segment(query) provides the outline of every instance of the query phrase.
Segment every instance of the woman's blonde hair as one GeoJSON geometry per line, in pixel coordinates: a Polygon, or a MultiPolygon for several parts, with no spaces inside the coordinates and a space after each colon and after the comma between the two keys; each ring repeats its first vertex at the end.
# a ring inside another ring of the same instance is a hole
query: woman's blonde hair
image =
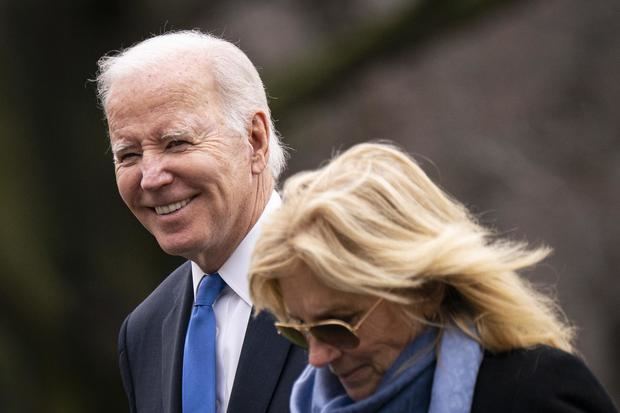
{"type": "Polygon", "coordinates": [[[293,274],[304,265],[324,284],[339,291],[381,297],[399,304],[409,318],[441,327],[452,324],[478,339],[484,348],[495,352],[544,344],[571,352],[574,333],[554,300],[534,289],[517,271],[536,264],[549,254],[549,248],[529,249],[526,244],[495,239],[489,230],[479,225],[463,205],[446,194],[431,181],[413,159],[394,146],[383,143],[364,143],[352,147],[318,170],[296,174],[287,180],[283,188],[283,206],[269,217],[256,246],[250,270],[250,291],[257,310],[267,309],[280,319],[287,319],[278,279],[293,274]]]}

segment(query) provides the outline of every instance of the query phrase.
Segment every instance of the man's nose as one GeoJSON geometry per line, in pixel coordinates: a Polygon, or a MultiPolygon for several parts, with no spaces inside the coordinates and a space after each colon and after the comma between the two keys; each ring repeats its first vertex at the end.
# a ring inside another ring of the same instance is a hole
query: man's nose
{"type": "Polygon", "coordinates": [[[309,353],[308,358],[308,363],[317,368],[325,366],[329,364],[340,357],[342,353],[338,348],[320,341],[310,335],[308,338],[309,353]]]}
{"type": "Polygon", "coordinates": [[[155,154],[147,154],[146,152],[142,154],[141,166],[142,170],[141,187],[144,190],[155,190],[171,183],[173,179],[173,176],[167,168],[164,160],[162,156],[155,154]]]}

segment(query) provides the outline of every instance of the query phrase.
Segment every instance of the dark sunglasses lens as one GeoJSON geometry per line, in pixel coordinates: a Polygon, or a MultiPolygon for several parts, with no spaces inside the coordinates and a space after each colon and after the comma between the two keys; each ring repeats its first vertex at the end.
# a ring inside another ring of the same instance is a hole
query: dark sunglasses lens
{"type": "Polygon", "coordinates": [[[308,344],[304,334],[297,330],[293,328],[289,327],[277,326],[277,329],[280,335],[292,342],[294,344],[303,348],[307,348],[308,344]]]}
{"type": "Polygon", "coordinates": [[[358,337],[345,327],[338,324],[325,324],[317,326],[311,328],[310,333],[319,340],[327,344],[340,348],[349,349],[357,347],[359,345],[359,341],[358,337]]]}

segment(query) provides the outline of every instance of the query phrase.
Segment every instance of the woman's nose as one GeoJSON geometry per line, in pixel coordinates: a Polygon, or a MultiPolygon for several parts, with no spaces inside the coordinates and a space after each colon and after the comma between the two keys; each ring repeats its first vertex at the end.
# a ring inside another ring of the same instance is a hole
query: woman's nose
{"type": "Polygon", "coordinates": [[[142,175],[141,180],[141,186],[143,190],[156,190],[172,182],[173,178],[172,174],[166,169],[164,161],[161,156],[153,155],[144,153],[141,160],[142,175]]]}
{"type": "Polygon", "coordinates": [[[320,341],[310,335],[308,338],[309,353],[308,358],[308,363],[315,367],[324,367],[340,357],[342,353],[338,348],[320,341]]]}

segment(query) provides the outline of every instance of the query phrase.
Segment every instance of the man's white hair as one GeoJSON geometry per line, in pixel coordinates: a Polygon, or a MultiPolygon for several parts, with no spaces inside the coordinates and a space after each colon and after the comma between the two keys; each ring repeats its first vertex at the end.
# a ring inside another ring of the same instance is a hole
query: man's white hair
{"type": "Polygon", "coordinates": [[[276,181],[286,164],[286,152],[275,129],[268,104],[264,86],[255,67],[246,55],[234,44],[212,35],[195,30],[172,32],[152,37],[126,49],[104,56],[98,61],[99,71],[96,79],[98,96],[105,112],[107,107],[109,93],[116,79],[130,75],[135,75],[166,63],[171,64],[186,56],[196,56],[206,63],[214,80],[216,92],[219,98],[219,110],[230,128],[242,134],[246,134],[252,115],[259,110],[267,114],[269,131],[269,158],[268,163],[273,177],[276,181]]]}

